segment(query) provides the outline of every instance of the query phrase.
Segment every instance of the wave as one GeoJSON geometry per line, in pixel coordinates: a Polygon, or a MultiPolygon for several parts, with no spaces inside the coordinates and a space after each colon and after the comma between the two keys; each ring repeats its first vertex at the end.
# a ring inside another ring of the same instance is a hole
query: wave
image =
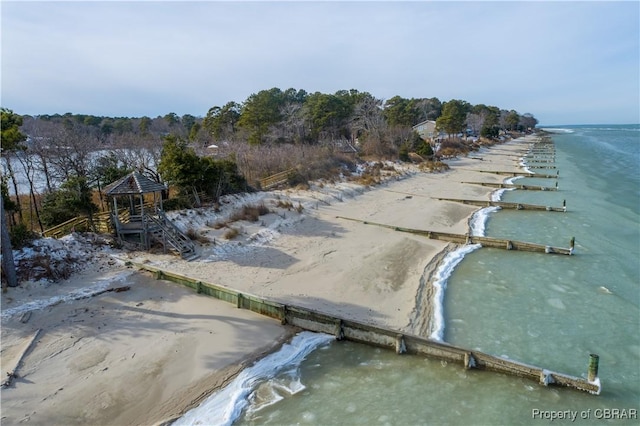
{"type": "Polygon", "coordinates": [[[298,367],[308,354],[319,347],[325,345],[334,340],[334,336],[304,331],[294,336],[290,343],[284,344],[280,350],[265,357],[252,366],[243,370],[229,385],[211,395],[199,406],[189,411],[175,422],[174,425],[230,425],[237,419],[252,399],[256,405],[250,408],[253,412],[272,404],[282,399],[281,391],[291,394],[297,393],[304,388],[299,379],[298,367]],[[261,383],[272,379],[287,368],[288,380],[274,382],[270,387],[262,388],[261,393],[257,392],[261,383]]]}
{"type": "Polygon", "coordinates": [[[431,340],[443,341],[444,329],[444,320],[443,307],[444,293],[447,281],[451,275],[456,266],[462,261],[466,254],[470,253],[481,247],[480,243],[479,244],[466,245],[446,255],[442,263],[435,273],[435,278],[433,281],[433,286],[435,291],[433,301],[434,305],[433,314],[433,330],[429,337],[431,340]]]}
{"type": "Polygon", "coordinates": [[[568,134],[576,132],[572,129],[564,128],[542,128],[540,129],[550,133],[559,133],[568,134]]]}
{"type": "MultiPolygon", "coordinates": [[[[485,236],[485,226],[489,215],[494,212],[501,210],[501,207],[497,207],[489,207],[483,208],[479,210],[474,213],[469,221],[470,234],[473,236],[485,236]]],[[[493,201],[500,201],[498,200],[492,200],[493,201]]]]}

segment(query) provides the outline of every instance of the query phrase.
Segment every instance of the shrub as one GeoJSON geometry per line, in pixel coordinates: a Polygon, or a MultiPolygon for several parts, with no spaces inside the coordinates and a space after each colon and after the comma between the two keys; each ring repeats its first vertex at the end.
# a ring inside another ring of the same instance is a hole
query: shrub
{"type": "Polygon", "coordinates": [[[238,236],[240,232],[237,228],[230,228],[224,233],[223,238],[224,238],[228,240],[231,240],[238,236]]]}
{"type": "Polygon", "coordinates": [[[438,161],[427,161],[425,162],[420,164],[419,167],[421,171],[428,172],[440,172],[448,170],[449,168],[448,164],[438,161]]]}
{"type": "Polygon", "coordinates": [[[291,210],[293,207],[293,205],[291,201],[286,201],[278,200],[276,204],[276,207],[279,208],[284,208],[288,210],[291,210]]]}
{"type": "Polygon", "coordinates": [[[187,197],[176,197],[163,201],[163,207],[164,211],[170,211],[175,210],[188,209],[193,207],[189,201],[187,197]]]}
{"type": "Polygon", "coordinates": [[[26,225],[21,223],[11,228],[10,233],[10,238],[13,249],[19,249],[23,247],[28,243],[32,241],[37,238],[37,234],[32,231],[28,230],[26,225]]]}
{"type": "Polygon", "coordinates": [[[211,241],[204,235],[198,233],[195,229],[191,228],[189,228],[185,233],[185,234],[190,240],[195,241],[202,243],[207,243],[211,241]]]}
{"type": "Polygon", "coordinates": [[[245,220],[251,222],[257,222],[260,216],[270,213],[270,210],[262,203],[258,205],[245,205],[240,209],[235,211],[231,216],[229,220],[234,221],[245,220]]]}

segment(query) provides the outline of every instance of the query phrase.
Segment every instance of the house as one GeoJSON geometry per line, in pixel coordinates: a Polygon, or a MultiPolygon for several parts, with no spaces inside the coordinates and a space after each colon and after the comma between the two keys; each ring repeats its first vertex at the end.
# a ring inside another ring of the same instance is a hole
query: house
{"type": "Polygon", "coordinates": [[[431,120],[426,120],[413,126],[413,130],[417,132],[423,139],[428,140],[433,140],[437,137],[436,128],[436,122],[431,120]]]}

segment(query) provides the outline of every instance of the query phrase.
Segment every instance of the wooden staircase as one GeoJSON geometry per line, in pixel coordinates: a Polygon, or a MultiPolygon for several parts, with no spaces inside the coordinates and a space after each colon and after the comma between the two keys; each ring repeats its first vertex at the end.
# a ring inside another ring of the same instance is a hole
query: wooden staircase
{"type": "Polygon", "coordinates": [[[195,246],[189,237],[188,237],[168,219],[163,211],[158,211],[153,214],[145,214],[145,219],[148,224],[148,235],[150,240],[154,240],[162,243],[166,250],[170,250],[179,255],[186,260],[192,260],[198,257],[195,246]]]}

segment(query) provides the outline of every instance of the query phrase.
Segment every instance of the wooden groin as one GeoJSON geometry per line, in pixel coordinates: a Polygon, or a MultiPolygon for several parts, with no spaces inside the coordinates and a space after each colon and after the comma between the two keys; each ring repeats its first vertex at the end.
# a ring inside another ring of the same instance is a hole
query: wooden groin
{"type": "Polygon", "coordinates": [[[445,198],[433,198],[437,200],[454,202],[483,207],[498,207],[506,209],[525,210],[531,210],[555,212],[566,212],[566,199],[563,203],[563,207],[556,207],[539,205],[519,203],[498,201],[477,200],[445,198]]]}
{"type": "Polygon", "coordinates": [[[525,163],[526,166],[530,168],[547,169],[555,169],[558,168],[554,165],[548,165],[548,163],[544,163],[532,162],[530,163],[525,163]]]}
{"type": "Polygon", "coordinates": [[[467,169],[465,170],[473,171],[481,173],[486,173],[499,175],[503,175],[515,177],[520,176],[536,178],[558,178],[559,174],[559,170],[556,174],[548,174],[532,173],[520,171],[519,172],[505,171],[476,170],[467,169]]]}
{"type": "Polygon", "coordinates": [[[528,156],[524,157],[527,161],[538,162],[555,163],[555,157],[551,156],[528,156]]]}
{"type": "Polygon", "coordinates": [[[351,341],[395,351],[398,354],[408,354],[443,360],[453,364],[462,366],[465,370],[484,370],[527,379],[543,385],[574,389],[597,395],[602,390],[598,378],[591,373],[595,370],[589,366],[588,374],[593,376],[591,381],[578,377],[565,374],[476,351],[410,334],[339,317],[298,306],[281,303],[242,292],[226,287],[209,283],[160,269],[147,264],[129,263],[141,270],[153,273],[157,279],[165,279],[191,288],[201,294],[207,295],[262,315],[279,320],[283,325],[287,324],[305,330],[333,335],[339,341],[351,341]]]}
{"type": "Polygon", "coordinates": [[[531,152],[524,155],[528,158],[540,158],[555,159],[555,153],[549,152],[531,152]]]}
{"type": "Polygon", "coordinates": [[[514,250],[552,254],[572,255],[574,253],[575,239],[570,239],[570,248],[563,248],[526,242],[491,237],[475,236],[468,234],[458,234],[407,228],[384,224],[366,221],[359,219],[351,218],[340,216],[336,216],[337,218],[385,228],[400,232],[404,232],[422,236],[431,239],[449,242],[462,245],[469,244],[479,244],[483,247],[487,247],[508,250],[514,250]]]}
{"type": "Polygon", "coordinates": [[[503,183],[481,182],[460,182],[466,184],[471,184],[484,186],[488,187],[499,188],[510,188],[524,190],[552,191],[558,191],[558,186],[557,181],[555,187],[551,187],[534,185],[524,185],[503,183]]]}

